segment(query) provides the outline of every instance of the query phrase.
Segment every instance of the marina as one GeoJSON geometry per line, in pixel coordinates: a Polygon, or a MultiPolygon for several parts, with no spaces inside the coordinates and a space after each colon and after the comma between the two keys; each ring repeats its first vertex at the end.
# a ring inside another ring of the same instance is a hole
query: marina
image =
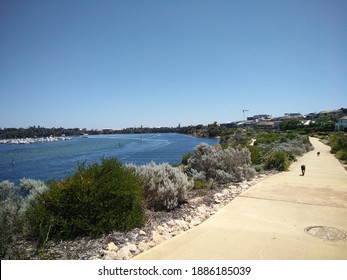
{"type": "Polygon", "coordinates": [[[65,137],[63,136],[59,137],[55,137],[51,136],[49,137],[42,137],[36,138],[38,137],[32,138],[22,138],[8,139],[4,139],[0,140],[0,144],[7,144],[12,145],[27,144],[40,143],[51,142],[55,142],[62,141],[71,140],[71,137],[65,137]]]}

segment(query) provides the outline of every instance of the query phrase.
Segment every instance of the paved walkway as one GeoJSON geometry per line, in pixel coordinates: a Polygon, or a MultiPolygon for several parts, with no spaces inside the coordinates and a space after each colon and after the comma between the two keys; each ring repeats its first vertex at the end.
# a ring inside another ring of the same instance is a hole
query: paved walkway
{"type": "Polygon", "coordinates": [[[144,260],[148,259],[157,260],[163,259],[172,260],[176,259],[183,260],[193,259],[200,260],[225,259],[256,260],[263,259],[267,260],[342,259],[347,260],[347,204],[347,173],[340,163],[330,153],[330,148],[314,138],[310,138],[311,142],[314,146],[315,150],[306,154],[290,166],[290,171],[275,175],[254,186],[235,199],[202,224],[151,249],[133,258],[144,260]],[[300,168],[302,164],[306,164],[306,174],[302,177],[300,168]],[[320,150],[320,157],[316,156],[320,150]]]}

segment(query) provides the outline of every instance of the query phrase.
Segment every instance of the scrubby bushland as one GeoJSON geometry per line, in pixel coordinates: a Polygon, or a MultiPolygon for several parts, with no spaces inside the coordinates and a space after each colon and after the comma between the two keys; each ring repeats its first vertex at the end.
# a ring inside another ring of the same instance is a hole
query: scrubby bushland
{"type": "Polygon", "coordinates": [[[225,150],[220,147],[212,147],[206,144],[200,144],[195,149],[191,158],[189,158],[187,168],[188,173],[192,176],[195,181],[206,182],[211,186],[214,184],[225,184],[252,178],[256,172],[251,166],[251,158],[249,150],[246,148],[237,148],[227,147],[225,150]]]}
{"type": "Polygon", "coordinates": [[[280,132],[273,131],[271,132],[264,132],[260,133],[256,136],[256,140],[255,145],[262,144],[270,144],[276,141],[279,141],[281,137],[281,136],[280,132]]]}
{"type": "Polygon", "coordinates": [[[290,163],[288,156],[288,155],[286,152],[279,150],[278,151],[274,151],[270,153],[265,157],[264,168],[264,169],[269,170],[287,171],[289,167],[290,163]]]}
{"type": "Polygon", "coordinates": [[[254,164],[261,163],[266,170],[270,170],[272,169],[280,171],[286,171],[293,160],[295,162],[296,156],[300,156],[308,151],[312,150],[312,146],[307,136],[302,135],[293,133],[281,133],[278,138],[272,135],[268,138],[263,136],[263,140],[255,143],[257,148],[251,149],[252,153],[252,158],[259,161],[254,164]],[[269,141],[270,138],[277,139],[273,142],[269,141]]]}
{"type": "Polygon", "coordinates": [[[21,256],[16,256],[16,252],[14,252],[13,243],[24,234],[25,228],[25,221],[24,214],[30,202],[35,199],[36,196],[44,192],[47,188],[43,182],[37,180],[27,179],[21,179],[19,186],[16,186],[12,183],[8,181],[4,181],[0,183],[0,229],[1,227],[0,236],[0,258],[17,258],[21,256]]]}
{"type": "Polygon", "coordinates": [[[187,200],[188,196],[188,192],[192,187],[193,182],[189,180],[187,175],[178,167],[173,167],[166,163],[158,165],[152,162],[152,163],[143,166],[135,167],[137,173],[142,177],[144,184],[144,194],[148,209],[161,210],[171,210],[187,200]]]}
{"type": "Polygon", "coordinates": [[[344,133],[340,132],[339,133],[333,134],[330,139],[329,144],[331,147],[331,153],[335,154],[337,155],[335,155],[338,159],[343,160],[347,163],[347,137],[344,133]]]}
{"type": "Polygon", "coordinates": [[[143,196],[143,188],[141,179],[130,169],[124,166],[117,160],[113,158],[111,159],[102,159],[100,164],[96,163],[89,165],[82,164],[69,176],[61,181],[53,181],[48,184],[48,190],[36,198],[30,205],[26,215],[28,222],[31,235],[39,239],[42,244],[48,237],[57,238],[73,238],[79,236],[90,236],[94,237],[115,230],[125,231],[142,225],[145,220],[143,196]]]}
{"type": "Polygon", "coordinates": [[[188,160],[193,156],[193,153],[189,152],[189,153],[184,154],[182,158],[181,164],[186,165],[188,164],[188,160]]]}

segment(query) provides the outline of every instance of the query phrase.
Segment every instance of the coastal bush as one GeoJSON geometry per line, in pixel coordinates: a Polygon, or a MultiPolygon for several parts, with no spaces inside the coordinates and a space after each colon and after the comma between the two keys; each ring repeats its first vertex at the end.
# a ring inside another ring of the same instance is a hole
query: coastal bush
{"type": "Polygon", "coordinates": [[[37,197],[32,202],[29,207],[26,215],[29,225],[30,233],[43,244],[49,237],[56,238],[74,238],[80,236],[90,236],[95,237],[116,230],[125,231],[142,225],[145,221],[142,180],[131,169],[124,166],[115,158],[108,159],[102,158],[100,164],[96,163],[88,165],[83,164],[79,165],[73,173],[61,181],[53,181],[48,184],[48,190],[37,197]]]}
{"type": "Polygon", "coordinates": [[[346,162],[347,162],[347,150],[339,150],[336,154],[336,158],[340,160],[342,160],[346,162]]]}
{"type": "Polygon", "coordinates": [[[14,184],[8,181],[4,181],[0,183],[0,225],[1,229],[0,234],[0,255],[2,259],[5,256],[9,248],[8,244],[11,244],[14,236],[16,236],[21,229],[22,225],[21,218],[20,220],[21,201],[15,194],[14,184]]]}
{"type": "Polygon", "coordinates": [[[220,147],[212,147],[206,144],[200,144],[194,149],[193,156],[188,161],[188,171],[195,181],[196,180],[206,182],[211,186],[214,184],[226,184],[231,182],[240,181],[252,178],[255,174],[255,170],[251,166],[251,152],[246,148],[236,148],[228,147],[224,149],[220,147]]]}
{"type": "Polygon", "coordinates": [[[188,177],[179,167],[173,167],[166,163],[158,165],[152,162],[146,165],[136,167],[136,172],[142,177],[144,184],[144,194],[147,206],[149,209],[160,210],[171,210],[187,200],[188,196],[188,191],[192,188],[193,184],[188,178],[188,177]]]}
{"type": "Polygon", "coordinates": [[[0,258],[17,258],[13,252],[11,253],[14,249],[12,245],[18,237],[22,236],[25,232],[25,220],[24,215],[30,202],[38,195],[44,192],[47,188],[42,181],[27,179],[24,178],[20,180],[19,186],[15,186],[15,184],[8,181],[4,181],[0,183],[0,229],[1,227],[0,236],[0,258]]]}
{"type": "Polygon", "coordinates": [[[267,170],[272,170],[272,169],[280,171],[284,171],[288,170],[290,163],[290,162],[288,158],[288,154],[284,151],[278,150],[279,151],[274,151],[270,153],[266,156],[264,164],[264,168],[267,170]]]}
{"type": "Polygon", "coordinates": [[[266,152],[266,148],[258,146],[247,146],[251,154],[251,161],[253,165],[257,165],[261,164],[263,157],[266,152]]]}
{"type": "Polygon", "coordinates": [[[338,132],[340,133],[333,134],[329,143],[329,144],[331,147],[331,153],[336,154],[335,156],[340,160],[347,162],[347,139],[346,134],[338,132]]]}
{"type": "Polygon", "coordinates": [[[300,156],[305,153],[313,149],[313,148],[309,140],[308,136],[299,134],[295,132],[291,132],[287,133],[282,133],[278,134],[278,137],[273,135],[269,137],[262,135],[262,140],[260,141],[257,140],[255,147],[250,149],[252,153],[252,159],[253,164],[263,164],[264,169],[268,170],[272,169],[282,171],[287,170],[291,162],[295,161],[297,156],[300,156]],[[275,140],[272,142],[269,140],[271,139],[275,140]]]}
{"type": "Polygon", "coordinates": [[[188,163],[189,158],[191,158],[193,154],[190,152],[188,153],[187,153],[183,155],[181,163],[184,165],[187,165],[188,163]]]}
{"type": "Polygon", "coordinates": [[[289,130],[296,130],[302,127],[302,124],[300,120],[295,118],[284,119],[280,124],[280,129],[284,131],[289,130]]]}
{"type": "Polygon", "coordinates": [[[343,150],[347,151],[347,136],[342,133],[337,133],[333,135],[332,135],[331,139],[329,145],[330,143],[331,149],[331,153],[336,153],[340,150],[343,150]]]}
{"type": "Polygon", "coordinates": [[[305,136],[297,134],[294,139],[287,138],[286,141],[283,141],[279,143],[275,142],[271,147],[272,152],[273,151],[284,151],[289,155],[291,154],[295,156],[300,156],[305,153],[313,149],[311,144],[307,136],[305,136]]]}
{"type": "Polygon", "coordinates": [[[256,139],[255,145],[262,144],[270,144],[276,141],[280,140],[280,134],[277,132],[263,132],[258,135],[256,139]]]}
{"type": "Polygon", "coordinates": [[[209,187],[209,185],[205,182],[199,180],[195,180],[194,183],[194,187],[192,188],[199,190],[204,189],[208,189],[209,187]]]}

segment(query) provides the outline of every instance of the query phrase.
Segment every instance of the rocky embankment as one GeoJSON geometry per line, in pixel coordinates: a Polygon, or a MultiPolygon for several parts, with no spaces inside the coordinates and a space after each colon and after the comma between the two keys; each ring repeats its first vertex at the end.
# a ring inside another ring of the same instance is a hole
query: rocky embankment
{"type": "Polygon", "coordinates": [[[66,241],[56,242],[50,241],[46,244],[45,249],[39,252],[35,251],[35,246],[25,243],[20,245],[21,249],[26,251],[27,258],[34,259],[79,259],[126,260],[159,244],[171,238],[200,224],[211,216],[244,191],[254,185],[272,175],[273,173],[258,175],[255,179],[231,185],[228,188],[205,191],[202,193],[195,193],[187,203],[169,212],[156,212],[148,211],[148,221],[144,227],[135,229],[128,232],[114,232],[97,239],[80,238],[72,241],[66,241]]]}

